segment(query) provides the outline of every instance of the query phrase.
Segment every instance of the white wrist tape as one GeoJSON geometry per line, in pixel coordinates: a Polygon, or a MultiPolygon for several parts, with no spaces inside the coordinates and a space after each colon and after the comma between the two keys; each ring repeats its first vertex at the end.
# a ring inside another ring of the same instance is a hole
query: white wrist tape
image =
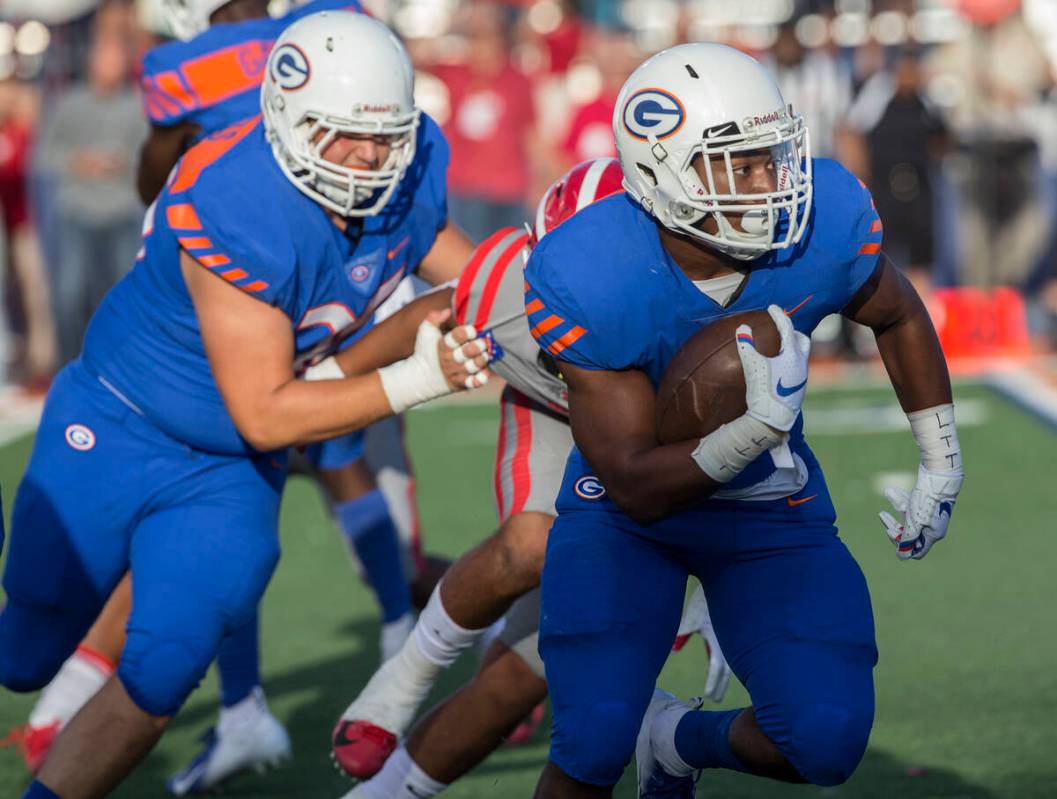
{"type": "Polygon", "coordinates": [[[437,326],[425,321],[419,325],[413,354],[407,358],[378,369],[384,391],[394,414],[399,414],[413,406],[452,392],[440,365],[437,346],[441,339],[441,334],[437,326]]]}
{"type": "Polygon", "coordinates": [[[907,414],[913,435],[921,453],[922,463],[926,469],[935,472],[962,472],[962,460],[955,422],[953,404],[946,404],[912,412],[907,414]]]}
{"type": "Polygon", "coordinates": [[[344,379],[346,376],[337,362],[335,356],[329,356],[315,365],[308,367],[302,375],[302,379],[309,381],[329,380],[344,379]]]}
{"type": "Polygon", "coordinates": [[[746,414],[703,437],[691,456],[699,466],[713,481],[727,483],[739,474],[742,470],[763,453],[782,443],[785,435],[764,423],[746,414]]]}

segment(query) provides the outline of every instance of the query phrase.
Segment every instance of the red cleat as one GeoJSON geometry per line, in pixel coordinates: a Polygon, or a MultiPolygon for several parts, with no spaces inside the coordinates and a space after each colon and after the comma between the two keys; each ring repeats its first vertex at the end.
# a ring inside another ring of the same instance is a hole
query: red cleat
{"type": "Polygon", "coordinates": [[[545,713],[545,703],[541,702],[519,723],[505,740],[505,745],[510,746],[518,746],[530,742],[538,730],[543,720],[545,713]]]}
{"type": "Polygon", "coordinates": [[[42,726],[34,726],[27,724],[12,729],[8,736],[0,742],[0,746],[15,746],[25,762],[30,773],[34,775],[38,772],[47,756],[61,726],[60,722],[56,721],[42,726]]]}
{"type": "Polygon", "coordinates": [[[361,780],[368,779],[376,774],[396,748],[398,740],[396,735],[367,721],[341,719],[332,733],[332,755],[339,768],[349,776],[361,780]]]}

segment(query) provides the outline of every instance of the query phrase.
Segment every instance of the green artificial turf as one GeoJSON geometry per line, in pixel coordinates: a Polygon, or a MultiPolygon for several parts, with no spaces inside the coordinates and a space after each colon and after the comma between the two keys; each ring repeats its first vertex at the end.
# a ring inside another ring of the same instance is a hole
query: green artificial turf
{"type": "MultiPolygon", "coordinates": [[[[806,432],[828,475],[843,537],[865,570],[873,595],[880,659],[876,672],[877,712],[870,747],[856,776],[842,787],[827,789],[777,784],[733,774],[706,772],[699,785],[700,797],[832,796],[913,799],[932,797],[1057,797],[1057,646],[1053,632],[1057,600],[1057,489],[1050,484],[1057,471],[1057,439],[1052,430],[983,388],[965,387],[957,392],[958,403],[974,408],[975,423],[960,426],[968,479],[955,513],[950,536],[922,562],[898,563],[875,515],[884,506],[876,485],[879,473],[914,473],[918,456],[908,431],[882,431],[888,419],[900,419],[891,391],[813,391],[806,407],[806,432]]],[[[294,761],[266,776],[248,775],[225,786],[228,797],[340,797],[349,786],[328,764],[329,733],[335,719],[370,674],[377,661],[377,626],[373,600],[354,574],[311,482],[293,477],[282,507],[283,558],[263,603],[262,638],[265,686],[273,711],[287,724],[294,742],[294,761]]],[[[417,470],[425,542],[428,551],[456,556],[489,532],[494,524],[491,478],[497,412],[490,406],[450,405],[410,413],[408,435],[417,470]]],[[[164,795],[163,779],[197,753],[197,737],[215,720],[216,686],[212,671],[151,755],[114,796],[135,799],[164,795]]],[[[453,797],[529,797],[546,756],[546,735],[541,733],[530,746],[502,750],[444,794],[453,797]]],[[[706,664],[701,644],[694,643],[667,664],[660,683],[684,697],[702,692],[706,664]]],[[[29,451],[28,438],[0,450],[0,476],[7,515],[29,451]]],[[[28,779],[14,750],[0,750],[0,797],[17,797],[28,779]]],[[[0,732],[24,720],[34,699],[0,690],[0,732]]],[[[468,655],[437,685],[436,700],[471,675],[474,659],[468,655]]],[[[736,707],[748,701],[743,690],[734,682],[722,707],[736,707]]],[[[635,796],[631,768],[616,792],[619,797],[635,796]]]]}

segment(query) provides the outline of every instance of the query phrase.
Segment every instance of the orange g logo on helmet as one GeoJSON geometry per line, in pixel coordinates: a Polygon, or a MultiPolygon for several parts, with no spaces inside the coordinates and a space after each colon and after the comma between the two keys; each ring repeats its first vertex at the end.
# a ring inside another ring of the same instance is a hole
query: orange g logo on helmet
{"type": "Polygon", "coordinates": [[[622,114],[623,124],[628,133],[639,140],[647,140],[652,136],[659,140],[666,138],[676,133],[682,126],[686,117],[684,107],[677,97],[666,90],[655,88],[645,88],[634,93],[626,102],[622,114]]]}

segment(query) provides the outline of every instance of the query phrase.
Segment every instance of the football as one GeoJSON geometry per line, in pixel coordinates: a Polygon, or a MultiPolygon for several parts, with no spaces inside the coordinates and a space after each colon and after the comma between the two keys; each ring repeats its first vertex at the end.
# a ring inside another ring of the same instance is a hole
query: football
{"type": "Polygon", "coordinates": [[[735,331],[740,324],[747,324],[752,328],[755,348],[768,358],[777,355],[780,347],[780,337],[774,322],[765,310],[738,313],[722,318],[703,327],[686,341],[667,367],[657,391],[656,410],[656,427],[659,441],[664,444],[703,437],[720,426],[737,418],[746,411],[744,375],[735,340],[735,331]]]}

